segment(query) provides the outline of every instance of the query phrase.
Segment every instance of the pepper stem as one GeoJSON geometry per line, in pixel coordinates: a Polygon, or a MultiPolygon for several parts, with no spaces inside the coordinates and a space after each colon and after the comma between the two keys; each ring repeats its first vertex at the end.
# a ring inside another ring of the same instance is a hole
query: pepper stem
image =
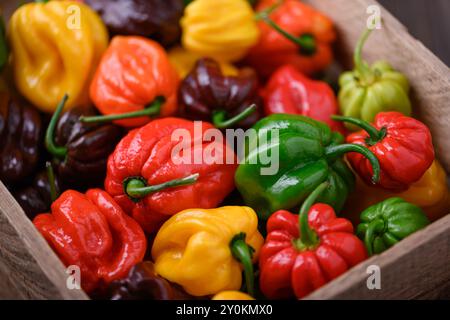
{"type": "Polygon", "coordinates": [[[349,152],[356,152],[361,154],[367,158],[371,164],[373,171],[372,181],[374,184],[378,182],[380,178],[380,165],[378,160],[376,156],[367,148],[363,146],[355,144],[341,144],[339,145],[328,146],[325,150],[325,156],[328,158],[338,157],[339,156],[349,152]]]}
{"type": "Polygon", "coordinates": [[[369,145],[373,145],[377,143],[385,137],[387,133],[387,129],[383,127],[381,130],[378,130],[372,125],[368,122],[361,119],[350,117],[335,115],[334,114],[331,118],[334,120],[353,124],[361,128],[369,134],[370,139],[367,141],[369,145]]]}
{"type": "Polygon", "coordinates": [[[373,255],[374,254],[373,250],[373,246],[374,238],[376,233],[382,231],[384,227],[384,222],[380,219],[376,219],[372,221],[371,221],[368,226],[365,235],[364,242],[369,256],[373,255]]]}
{"type": "Polygon", "coordinates": [[[249,295],[254,296],[254,272],[253,267],[252,256],[254,249],[249,246],[245,241],[246,233],[239,233],[233,237],[230,243],[230,247],[233,257],[241,263],[244,269],[245,278],[246,282],[246,288],[249,295]]]}
{"type": "Polygon", "coordinates": [[[197,173],[184,177],[185,178],[171,180],[157,185],[147,185],[146,181],[142,178],[137,177],[131,178],[126,179],[123,184],[125,192],[130,199],[134,201],[138,201],[142,198],[152,193],[158,192],[168,188],[190,185],[194,183],[198,180],[199,174],[197,173]]]}
{"type": "Polygon", "coordinates": [[[54,171],[52,166],[50,162],[48,161],[47,160],[46,165],[47,177],[49,182],[50,190],[50,195],[52,204],[58,197],[59,196],[58,193],[56,186],[54,171]]]}
{"type": "Polygon", "coordinates": [[[251,115],[256,111],[256,104],[253,104],[247,108],[237,115],[232,118],[228,119],[225,118],[227,114],[225,110],[216,111],[213,113],[212,120],[213,123],[216,128],[223,129],[228,128],[235,125],[241,121],[245,119],[251,115]]]}
{"type": "Polygon", "coordinates": [[[67,147],[56,146],[54,139],[54,133],[57,122],[64,107],[69,97],[66,93],[62,99],[59,103],[51,119],[48,127],[46,133],[45,142],[46,148],[51,154],[60,159],[66,158],[67,151],[67,147]]]}
{"type": "Polygon", "coordinates": [[[370,79],[373,75],[373,74],[366,62],[362,59],[362,51],[364,46],[372,31],[373,30],[369,28],[364,31],[364,32],[359,39],[355,49],[354,56],[354,62],[356,70],[359,72],[361,77],[366,80],[370,79]]]}
{"type": "Polygon", "coordinates": [[[256,20],[261,20],[263,21],[281,35],[298,46],[299,46],[301,53],[305,55],[312,55],[317,51],[316,40],[312,34],[304,34],[299,37],[293,35],[286,31],[282,28],[274,21],[270,18],[270,14],[282,4],[282,1],[277,1],[276,3],[269,7],[259,12],[255,16],[256,20]]]}
{"type": "Polygon", "coordinates": [[[151,103],[141,110],[137,111],[119,114],[104,115],[96,116],[88,116],[90,117],[83,116],[79,117],[81,122],[90,123],[101,123],[110,122],[116,120],[120,120],[132,118],[143,117],[147,116],[148,117],[158,115],[160,114],[161,108],[165,101],[165,97],[159,96],[151,103]]]}

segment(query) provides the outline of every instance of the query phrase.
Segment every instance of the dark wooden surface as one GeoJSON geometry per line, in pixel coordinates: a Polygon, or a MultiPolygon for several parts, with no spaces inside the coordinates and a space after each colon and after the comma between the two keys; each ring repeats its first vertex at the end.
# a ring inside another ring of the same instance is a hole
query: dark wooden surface
{"type": "Polygon", "coordinates": [[[387,9],[401,22],[406,26],[412,35],[421,41],[445,63],[450,67],[450,0],[377,0],[387,9]]]}

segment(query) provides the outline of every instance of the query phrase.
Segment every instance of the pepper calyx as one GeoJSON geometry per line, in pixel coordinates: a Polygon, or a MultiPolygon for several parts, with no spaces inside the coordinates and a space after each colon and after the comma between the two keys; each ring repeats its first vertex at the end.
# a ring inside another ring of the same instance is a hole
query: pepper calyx
{"type": "Polygon", "coordinates": [[[366,142],[369,146],[373,146],[381,141],[386,137],[387,133],[387,129],[388,128],[384,127],[379,130],[372,125],[368,122],[361,119],[350,117],[344,116],[334,115],[331,117],[333,120],[350,123],[357,126],[366,131],[369,136],[366,138],[366,142]]]}

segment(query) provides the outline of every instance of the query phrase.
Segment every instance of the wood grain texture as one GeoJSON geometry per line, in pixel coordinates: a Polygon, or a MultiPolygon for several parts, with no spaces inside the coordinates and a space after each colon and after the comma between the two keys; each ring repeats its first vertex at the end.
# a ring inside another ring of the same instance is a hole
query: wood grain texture
{"type": "Polygon", "coordinates": [[[64,266],[26,216],[23,211],[2,183],[0,181],[0,288],[0,298],[15,299],[86,299],[87,297],[82,290],[67,290],[66,283],[67,277],[64,266]]]}
{"type": "MultiPolygon", "coordinates": [[[[382,9],[383,26],[381,30],[375,30],[367,42],[364,52],[364,57],[370,62],[382,59],[388,60],[395,68],[407,75],[411,84],[413,105],[415,114],[425,122],[431,129],[438,157],[442,162],[446,170],[450,172],[450,122],[450,69],[432,53],[420,42],[412,37],[407,31],[405,27],[380,5],[382,9]]],[[[366,27],[368,16],[366,10],[369,5],[379,5],[375,0],[308,0],[312,5],[332,18],[337,26],[339,37],[339,42],[337,48],[339,58],[347,68],[352,67],[352,52],[362,32],[366,27]]]]}

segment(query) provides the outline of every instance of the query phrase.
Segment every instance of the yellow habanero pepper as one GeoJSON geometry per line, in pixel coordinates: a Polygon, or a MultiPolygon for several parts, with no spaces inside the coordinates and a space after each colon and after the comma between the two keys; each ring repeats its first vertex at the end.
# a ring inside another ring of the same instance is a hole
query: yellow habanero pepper
{"type": "Polygon", "coordinates": [[[256,213],[250,207],[228,206],[214,209],[190,209],[182,211],[175,215],[165,222],[157,234],[152,249],[152,254],[156,272],[163,277],[182,286],[190,294],[196,296],[212,295],[227,290],[237,290],[241,287],[242,279],[242,268],[245,273],[247,291],[253,296],[253,264],[256,260],[260,249],[264,241],[262,236],[257,229],[258,222],[256,213]]]}
{"type": "Polygon", "coordinates": [[[255,300],[254,298],[247,294],[239,291],[222,291],[214,296],[212,299],[213,300],[255,300]]]}
{"type": "Polygon", "coordinates": [[[259,38],[259,30],[256,21],[254,12],[247,0],[195,0],[186,7],[184,16],[181,20],[182,34],[182,45],[188,50],[204,56],[210,57],[220,61],[224,61],[231,62],[239,60],[244,57],[249,49],[256,44],[259,38]]]}
{"type": "Polygon", "coordinates": [[[450,213],[450,195],[447,180],[447,176],[445,171],[436,159],[429,169],[425,173],[420,180],[415,183],[407,190],[401,193],[394,193],[384,190],[372,187],[367,185],[358,178],[355,191],[350,195],[343,213],[354,222],[358,223],[359,215],[364,209],[377,203],[392,197],[399,197],[422,208],[426,214],[430,221],[434,221],[449,213],[450,213]]]}
{"type": "MultiPolygon", "coordinates": [[[[168,56],[171,63],[177,71],[181,79],[184,79],[187,75],[194,67],[196,62],[204,56],[188,51],[181,47],[175,47],[168,52],[168,56]]],[[[222,62],[218,61],[220,65],[222,73],[227,76],[235,76],[239,73],[238,69],[231,64],[226,62],[222,62]]]]}
{"type": "Polygon", "coordinates": [[[108,34],[105,26],[98,15],[86,5],[75,1],[52,1],[45,3],[31,3],[20,6],[11,17],[8,34],[10,40],[13,60],[13,68],[16,86],[23,95],[41,110],[52,113],[65,93],[69,94],[70,99],[65,107],[69,108],[75,105],[85,105],[89,102],[88,89],[92,76],[99,61],[108,44],[108,34]]]}

